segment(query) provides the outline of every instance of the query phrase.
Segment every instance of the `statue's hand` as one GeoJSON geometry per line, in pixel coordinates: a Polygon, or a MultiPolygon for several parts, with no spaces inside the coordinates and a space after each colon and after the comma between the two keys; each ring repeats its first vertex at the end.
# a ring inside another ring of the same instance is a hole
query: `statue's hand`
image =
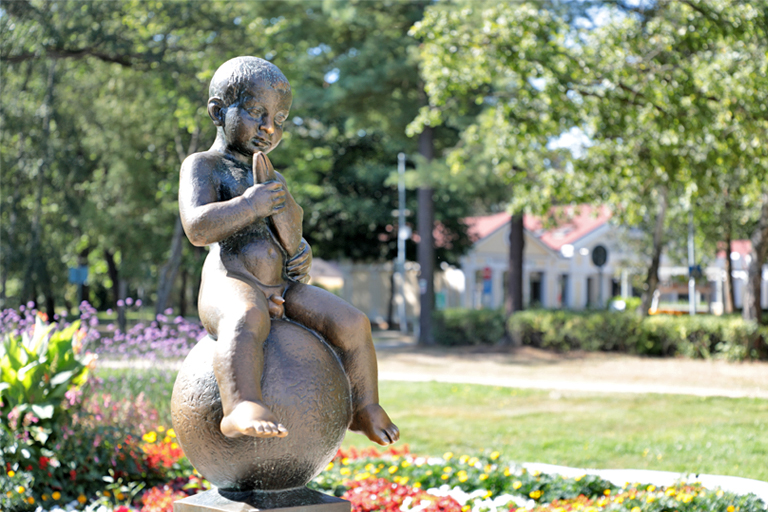
{"type": "Polygon", "coordinates": [[[286,199],[286,191],[284,185],[278,181],[271,181],[254,185],[245,190],[242,196],[247,202],[256,215],[260,218],[264,218],[277,213],[285,207],[286,199]]]}
{"type": "Polygon", "coordinates": [[[309,273],[312,261],[312,250],[308,243],[302,238],[299,249],[295,255],[286,262],[286,273],[292,280],[307,284],[309,280],[309,273]]]}

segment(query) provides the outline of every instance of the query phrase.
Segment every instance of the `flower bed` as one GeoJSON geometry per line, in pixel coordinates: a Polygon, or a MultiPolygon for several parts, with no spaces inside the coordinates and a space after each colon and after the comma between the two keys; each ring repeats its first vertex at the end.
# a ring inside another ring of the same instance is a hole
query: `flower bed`
{"type": "MultiPolygon", "coordinates": [[[[0,412],[3,416],[0,426],[0,509],[6,512],[84,510],[91,512],[171,512],[173,501],[211,487],[193,469],[176,442],[173,430],[156,425],[158,414],[142,395],[117,401],[103,391],[102,383],[87,372],[95,361],[83,348],[96,337],[76,323],[45,324],[45,316],[29,310],[20,314],[3,312],[0,317],[15,323],[5,323],[5,336],[0,347],[0,412]]],[[[379,452],[372,448],[343,450],[309,486],[351,501],[354,511],[537,512],[593,511],[626,512],[766,512],[768,508],[759,498],[703,488],[698,482],[681,482],[668,488],[632,483],[618,487],[591,474],[571,478],[532,471],[504,461],[498,452],[456,456],[448,452],[441,457],[422,457],[409,453],[407,446],[379,452]]],[[[93,316],[87,309],[81,325],[92,325],[93,316]]]]}
{"type": "MultiPolygon", "coordinates": [[[[681,482],[668,488],[630,483],[620,487],[592,475],[570,478],[531,471],[504,462],[497,451],[476,456],[446,454],[442,457],[421,457],[409,453],[407,447],[380,453],[374,450],[342,450],[324,472],[311,483],[310,487],[351,501],[353,512],[525,512],[603,511],[608,512],[755,512],[768,510],[767,505],[753,495],[737,495],[720,490],[706,489],[696,482],[681,482]]],[[[140,445],[145,466],[164,473],[168,481],[148,488],[121,478],[106,477],[100,491],[87,495],[81,494],[73,500],[63,500],[61,492],[51,489],[29,489],[20,484],[8,494],[22,494],[30,510],[57,512],[79,510],[106,512],[171,512],[173,501],[211,487],[191,469],[176,443],[173,431],[161,428],[144,434],[140,445]]],[[[12,470],[6,473],[12,481],[17,478],[12,470]]]]}

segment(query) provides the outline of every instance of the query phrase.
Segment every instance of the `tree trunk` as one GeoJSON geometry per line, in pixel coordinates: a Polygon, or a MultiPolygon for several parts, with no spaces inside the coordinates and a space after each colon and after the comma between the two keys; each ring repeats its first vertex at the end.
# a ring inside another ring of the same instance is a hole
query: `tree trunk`
{"type": "Polygon", "coordinates": [[[646,281],[646,287],[642,298],[641,315],[644,317],[648,315],[654,293],[656,291],[659,281],[658,272],[663,245],[664,226],[667,209],[668,190],[663,187],[659,200],[659,207],[653,237],[653,251],[646,281]]]}
{"type": "MultiPolygon", "coordinates": [[[[434,305],[434,284],[433,280],[434,266],[434,241],[433,237],[434,221],[434,212],[433,189],[429,187],[418,188],[418,231],[420,239],[418,246],[418,260],[420,267],[419,281],[420,301],[420,317],[419,344],[430,345],[435,343],[432,326],[432,317],[434,305]]],[[[419,138],[419,152],[428,161],[432,160],[434,151],[433,138],[433,131],[431,127],[425,127],[419,138]]]]}
{"type": "Polygon", "coordinates": [[[743,319],[752,322],[763,323],[761,300],[762,268],[768,255],[768,193],[764,193],[762,197],[762,205],[760,218],[757,226],[751,237],[751,242],[752,246],[751,257],[748,268],[748,282],[745,289],[743,307],[743,319]]]}
{"type": "Polygon", "coordinates": [[[111,288],[112,296],[111,306],[116,309],[119,298],[119,272],[115,262],[114,255],[111,251],[104,249],[104,256],[107,267],[108,275],[112,284],[111,288]]]}
{"type": "Polygon", "coordinates": [[[187,313],[187,292],[188,274],[188,270],[184,266],[181,271],[181,278],[179,298],[179,314],[181,317],[185,317],[187,313]]]}
{"type": "Polygon", "coordinates": [[[732,262],[731,258],[732,246],[732,231],[730,222],[726,222],[725,229],[725,269],[724,294],[724,312],[727,314],[732,314],[735,310],[735,299],[732,275],[732,262]]]}
{"type": "MultiPolygon", "coordinates": [[[[181,261],[184,234],[181,222],[180,217],[177,215],[171,242],[170,254],[168,259],[164,265],[160,268],[157,293],[157,301],[155,305],[155,314],[161,314],[166,308],[181,261]]],[[[192,134],[187,148],[185,149],[182,142],[180,134],[177,133],[175,137],[175,147],[180,164],[190,155],[196,151],[199,140],[200,130],[199,126],[196,126],[192,134]]]]}
{"type": "Polygon", "coordinates": [[[157,301],[155,305],[155,315],[162,314],[166,308],[181,261],[184,234],[182,224],[179,216],[177,216],[172,239],[170,256],[166,263],[161,267],[159,274],[160,277],[157,294],[157,301]]]}
{"type": "Polygon", "coordinates": [[[511,217],[510,223],[507,283],[507,293],[505,297],[505,308],[506,316],[505,327],[507,338],[512,345],[518,346],[522,344],[522,341],[507,329],[509,318],[515,313],[524,310],[523,295],[523,279],[524,247],[525,242],[524,237],[524,216],[522,212],[511,217]]]}
{"type": "MultiPolygon", "coordinates": [[[[45,156],[40,159],[37,172],[37,185],[35,205],[35,211],[31,225],[32,234],[27,255],[29,259],[23,283],[22,296],[26,295],[28,290],[33,286],[34,280],[43,285],[42,280],[47,277],[46,260],[42,246],[42,208],[44,189],[46,183],[45,174],[46,168],[51,166],[53,158],[53,146],[51,142],[50,123],[53,116],[53,97],[54,93],[56,61],[52,60],[49,66],[47,89],[43,107],[43,138],[46,147],[45,156]]],[[[36,293],[33,300],[37,300],[36,293]]]]}

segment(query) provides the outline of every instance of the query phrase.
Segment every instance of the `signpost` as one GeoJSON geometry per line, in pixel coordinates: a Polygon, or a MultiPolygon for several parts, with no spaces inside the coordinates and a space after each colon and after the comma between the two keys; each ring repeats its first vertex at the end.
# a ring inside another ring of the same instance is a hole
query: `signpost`
{"type": "Polygon", "coordinates": [[[608,256],[608,250],[602,245],[598,245],[593,248],[591,257],[594,265],[598,267],[599,277],[598,283],[599,295],[599,303],[602,308],[603,305],[604,298],[603,295],[603,268],[607,262],[608,256]]]}

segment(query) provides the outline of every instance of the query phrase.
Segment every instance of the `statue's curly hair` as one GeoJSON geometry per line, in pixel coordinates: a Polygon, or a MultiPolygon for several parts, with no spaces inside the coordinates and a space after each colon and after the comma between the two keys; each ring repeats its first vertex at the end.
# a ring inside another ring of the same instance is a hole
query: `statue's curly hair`
{"type": "Polygon", "coordinates": [[[211,80],[209,88],[209,97],[222,99],[224,108],[238,102],[252,80],[257,77],[267,83],[273,88],[283,92],[289,92],[291,88],[287,79],[277,66],[266,60],[257,57],[247,56],[241,56],[229,60],[218,68],[211,80]]]}

